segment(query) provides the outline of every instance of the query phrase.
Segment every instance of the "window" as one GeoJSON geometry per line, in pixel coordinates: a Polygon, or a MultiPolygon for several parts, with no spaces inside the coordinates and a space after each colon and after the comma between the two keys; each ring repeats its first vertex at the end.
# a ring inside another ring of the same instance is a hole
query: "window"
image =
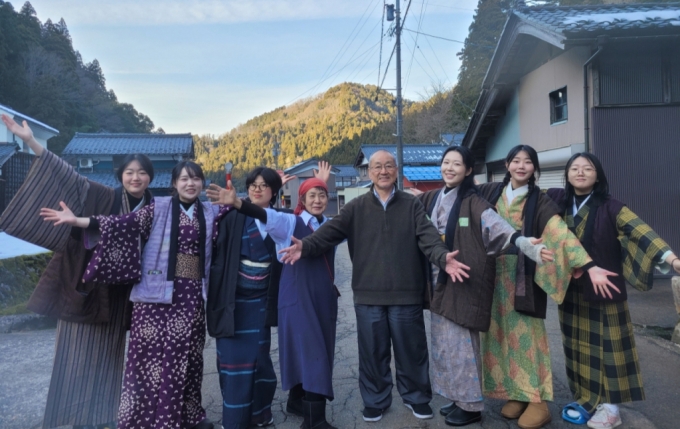
{"type": "Polygon", "coordinates": [[[549,94],[551,110],[551,124],[566,122],[568,117],[567,100],[567,88],[565,87],[554,91],[549,94]]]}

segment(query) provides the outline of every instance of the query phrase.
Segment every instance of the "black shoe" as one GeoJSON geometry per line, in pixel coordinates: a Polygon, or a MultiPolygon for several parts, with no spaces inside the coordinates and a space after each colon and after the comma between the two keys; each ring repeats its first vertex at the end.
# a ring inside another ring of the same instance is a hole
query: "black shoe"
{"type": "Polygon", "coordinates": [[[481,412],[469,412],[458,407],[445,417],[445,423],[450,426],[464,426],[481,420],[481,412]]]}
{"type": "Polygon", "coordinates": [[[207,419],[204,419],[191,429],[213,429],[215,428],[214,424],[211,421],[206,418],[207,419]]]}
{"type": "Polygon", "coordinates": [[[381,409],[377,408],[365,407],[363,411],[363,417],[364,421],[371,422],[376,422],[380,420],[381,420],[382,416],[383,413],[381,409]]]}
{"type": "Polygon", "coordinates": [[[300,429],[338,429],[327,422],[325,413],[326,407],[326,400],[318,401],[309,401],[303,400],[303,422],[300,427],[300,429]]]}
{"type": "Polygon", "coordinates": [[[445,417],[457,408],[459,407],[455,404],[455,402],[450,403],[450,404],[445,406],[440,409],[440,414],[445,417]]]}
{"type": "Polygon", "coordinates": [[[426,404],[403,404],[408,408],[412,410],[414,416],[419,419],[428,419],[433,418],[434,414],[429,404],[425,403],[426,404]]]}
{"type": "Polygon", "coordinates": [[[287,413],[303,417],[304,413],[302,400],[305,393],[302,389],[300,384],[289,391],[289,394],[286,406],[286,411],[287,413]],[[300,386],[300,388],[296,387],[300,386]]]}

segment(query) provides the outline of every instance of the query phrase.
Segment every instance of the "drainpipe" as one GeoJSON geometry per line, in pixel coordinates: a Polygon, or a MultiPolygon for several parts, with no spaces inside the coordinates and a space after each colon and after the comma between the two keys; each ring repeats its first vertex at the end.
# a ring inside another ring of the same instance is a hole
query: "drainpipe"
{"type": "Polygon", "coordinates": [[[601,36],[597,38],[598,47],[595,53],[584,63],[583,68],[584,99],[584,152],[590,152],[589,131],[590,131],[589,120],[589,108],[588,85],[588,72],[587,74],[588,67],[592,62],[602,51],[607,40],[607,36],[601,36]]]}

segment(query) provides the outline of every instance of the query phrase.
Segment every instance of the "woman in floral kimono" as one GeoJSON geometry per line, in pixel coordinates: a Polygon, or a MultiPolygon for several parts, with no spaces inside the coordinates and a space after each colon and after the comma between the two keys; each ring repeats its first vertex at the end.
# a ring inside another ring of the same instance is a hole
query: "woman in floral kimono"
{"type": "Polygon", "coordinates": [[[54,251],[52,258],[36,286],[27,306],[33,312],[57,318],[55,357],[42,427],[46,429],[61,426],[73,426],[77,429],[114,427],[119,405],[124,366],[126,327],[130,313],[129,295],[132,284],[110,286],[80,281],[92,253],[83,247],[81,231],[66,225],[56,228],[44,222],[38,214],[40,207],[57,207],[60,201],[66,201],[75,212],[84,216],[103,214],[126,214],[140,209],[150,203],[151,195],[147,188],[154,178],[153,165],[147,156],[140,154],[128,155],[117,169],[116,176],[121,186],[113,189],[91,181],[77,173],[71,166],[39,144],[25,120],[22,127],[7,115],[2,115],[2,120],[10,131],[24,141],[36,155],[24,183],[4,212],[0,226],[8,234],[54,251]]]}
{"type": "Polygon", "coordinates": [[[136,282],[129,299],[133,302],[132,322],[121,402],[118,416],[120,429],[145,427],[184,428],[212,428],[201,405],[201,388],[206,324],[204,307],[212,248],[212,238],[217,209],[209,203],[201,203],[198,199],[204,183],[204,176],[200,166],[190,161],[182,161],[172,171],[173,197],[154,198],[151,204],[136,212],[120,216],[96,216],[89,218],[78,218],[61,202],[63,210],[41,209],[41,215],[48,221],[80,227],[101,235],[83,279],[104,283],[136,282]],[[140,259],[139,240],[146,242],[140,259]]]}
{"type": "Polygon", "coordinates": [[[450,250],[459,250],[459,260],[470,267],[469,276],[462,281],[455,281],[433,265],[433,280],[430,295],[432,364],[431,368],[433,391],[454,402],[439,410],[448,425],[463,426],[479,421],[484,407],[481,388],[480,332],[489,330],[494,286],[496,254],[514,244],[537,263],[552,261],[551,253],[541,244],[532,245],[532,240],[522,236],[500,216],[490,204],[479,195],[473,174],[474,158],[471,151],[463,146],[451,146],[444,151],[441,162],[441,173],[445,186],[419,195],[432,221],[439,231],[450,250]]]}
{"type": "Polygon", "coordinates": [[[619,275],[611,280],[620,288],[610,296],[597,292],[587,278],[572,280],[563,302],[559,307],[559,314],[569,383],[575,402],[567,405],[562,414],[563,419],[575,424],[585,424],[594,429],[608,429],[622,424],[617,404],[645,399],[630,315],[627,304],[626,281],[642,292],[651,289],[653,282],[653,271],[656,266],[665,274],[672,268],[680,274],[680,261],[670,248],[653,230],[622,203],[609,195],[608,181],[599,159],[590,153],[575,153],[565,165],[565,189],[550,189],[547,193],[559,205],[565,221],[597,264],[619,275]]]}
{"type": "Polygon", "coordinates": [[[606,277],[615,274],[595,266],[585,250],[560,217],[555,203],[535,186],[536,177],[540,172],[537,153],[531,146],[520,145],[511,149],[506,159],[507,174],[503,182],[480,185],[481,192],[490,203],[495,204],[498,213],[514,228],[527,236],[539,237],[555,257],[552,263],[537,265],[523,255],[510,249],[496,259],[496,284],[491,312],[490,330],[482,335],[483,393],[487,397],[507,400],[500,413],[509,420],[519,418],[518,425],[524,429],[538,428],[548,423],[551,417],[546,401],[553,401],[552,371],[545,321],[548,295],[558,303],[562,302],[574,270],[587,271],[594,285],[605,290],[614,286],[606,277]]]}

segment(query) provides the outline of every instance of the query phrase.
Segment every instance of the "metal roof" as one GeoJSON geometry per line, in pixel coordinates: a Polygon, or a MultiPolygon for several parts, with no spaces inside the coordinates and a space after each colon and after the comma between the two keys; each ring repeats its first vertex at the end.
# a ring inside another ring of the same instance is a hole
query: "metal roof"
{"type": "Polygon", "coordinates": [[[77,133],[63,151],[62,156],[93,155],[125,155],[133,153],[140,153],[148,155],[193,155],[193,140],[191,134],[161,134],[139,133],[77,133]]]}
{"type": "Polygon", "coordinates": [[[4,165],[4,163],[16,153],[18,148],[17,144],[13,143],[0,143],[0,166],[4,165]]]}
{"type": "MultiPolygon", "coordinates": [[[[113,172],[110,173],[99,172],[95,173],[79,173],[88,179],[106,186],[114,188],[120,186],[120,184],[117,180],[113,172]]],[[[154,179],[149,186],[150,189],[169,189],[171,186],[171,170],[161,170],[156,172],[155,170],[154,179]]]]}
{"type": "Polygon", "coordinates": [[[442,179],[441,171],[440,166],[404,166],[403,171],[404,171],[404,175],[410,182],[427,181],[441,181],[442,179]]]}
{"type": "Polygon", "coordinates": [[[359,176],[358,172],[356,170],[353,165],[334,165],[333,167],[337,168],[338,169],[338,173],[336,173],[336,177],[354,177],[359,176]]]}
{"type": "Polygon", "coordinates": [[[372,182],[373,181],[367,180],[365,181],[360,181],[350,186],[346,186],[345,189],[350,188],[366,188],[371,186],[372,182]]]}
{"type": "MultiPolygon", "coordinates": [[[[440,144],[409,144],[403,146],[403,161],[405,166],[409,164],[439,164],[443,152],[447,146],[440,144]]],[[[380,150],[384,150],[396,155],[396,145],[361,145],[360,152],[354,165],[356,166],[367,162],[374,153],[380,150]]]]}
{"type": "Polygon", "coordinates": [[[10,114],[32,123],[40,126],[56,134],[60,134],[58,130],[43,123],[37,120],[26,115],[20,113],[4,105],[0,104],[0,108],[10,114]]]}
{"type": "MultiPolygon", "coordinates": [[[[311,158],[306,160],[305,160],[294,165],[284,170],[285,174],[297,174],[313,169],[318,169],[318,162],[319,162],[317,158],[311,158]]],[[[331,173],[336,175],[339,171],[337,166],[331,165],[331,173]]]]}
{"type": "Polygon", "coordinates": [[[639,31],[653,29],[656,33],[660,29],[666,28],[675,33],[680,32],[680,3],[657,4],[653,3],[641,4],[627,4],[588,5],[557,7],[552,6],[538,7],[527,7],[514,11],[515,15],[525,21],[553,32],[572,37],[577,36],[581,37],[612,33],[639,31]]]}

